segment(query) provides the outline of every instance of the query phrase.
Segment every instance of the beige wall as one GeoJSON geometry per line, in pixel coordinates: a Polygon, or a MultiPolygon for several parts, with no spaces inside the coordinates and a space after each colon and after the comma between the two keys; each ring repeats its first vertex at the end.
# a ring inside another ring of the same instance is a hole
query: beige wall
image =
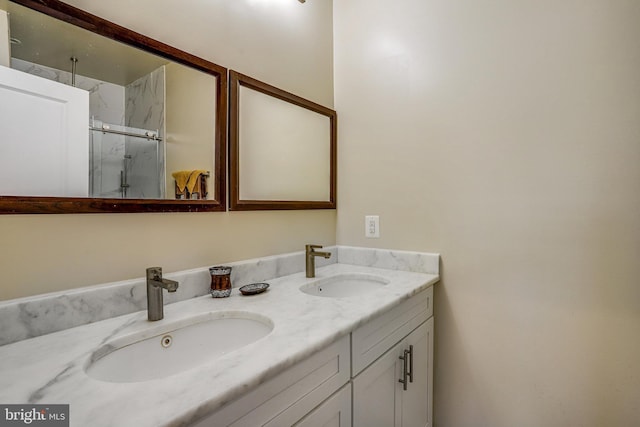
{"type": "MultiPolygon", "coordinates": [[[[146,267],[159,264],[168,272],[253,257],[302,250],[305,243],[334,244],[336,211],[295,211],[281,212],[170,214],[31,215],[0,216],[1,258],[0,300],[38,293],[142,276],[146,267]]],[[[260,0],[191,3],[165,0],[125,1],[74,0],[69,3],[219,64],[239,71],[329,107],[333,107],[332,56],[332,2],[314,1],[303,5],[296,1],[275,0],[271,2],[260,0]]]]}
{"type": "Polygon", "coordinates": [[[498,2],[410,0],[395,2],[380,0],[334,1],[335,76],[336,109],[340,113],[338,244],[441,252],[444,278],[436,290],[435,425],[439,427],[635,426],[640,421],[640,125],[640,10],[636,2],[619,0],[509,1],[498,2]],[[381,239],[364,239],[364,215],[380,214],[381,239]]]}
{"type": "Polygon", "coordinates": [[[186,66],[175,63],[170,63],[165,67],[166,77],[166,157],[166,189],[165,198],[175,199],[175,181],[171,173],[183,170],[205,170],[210,172],[210,176],[207,180],[209,191],[208,199],[214,199],[215,182],[214,171],[215,160],[214,156],[215,126],[201,126],[216,117],[216,103],[215,94],[217,81],[215,77],[186,66]]]}

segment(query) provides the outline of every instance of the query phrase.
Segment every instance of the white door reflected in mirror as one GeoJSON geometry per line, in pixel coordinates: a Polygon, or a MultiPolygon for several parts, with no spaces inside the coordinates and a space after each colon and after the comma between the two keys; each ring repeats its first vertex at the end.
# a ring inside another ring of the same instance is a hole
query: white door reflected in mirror
{"type": "Polygon", "coordinates": [[[8,68],[0,66],[0,127],[2,134],[0,145],[0,195],[87,197],[89,189],[89,165],[87,120],[89,113],[89,92],[8,68]]]}

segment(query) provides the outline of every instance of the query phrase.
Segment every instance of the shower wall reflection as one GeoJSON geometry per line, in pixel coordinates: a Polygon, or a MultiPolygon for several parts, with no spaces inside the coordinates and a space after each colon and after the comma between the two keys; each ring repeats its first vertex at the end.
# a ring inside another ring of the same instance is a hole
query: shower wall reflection
{"type": "Polygon", "coordinates": [[[154,135],[153,139],[128,136],[125,139],[125,161],[126,187],[123,193],[127,198],[138,199],[152,199],[165,198],[165,145],[166,139],[165,116],[166,94],[165,88],[166,82],[166,66],[161,67],[127,85],[125,89],[125,125],[137,135],[154,135]]]}
{"type": "MultiPolygon", "coordinates": [[[[79,75],[76,75],[76,87],[83,89],[89,92],[90,114],[97,119],[109,123],[125,125],[125,87],[115,84],[79,75]]],[[[54,81],[71,86],[72,76],[71,72],[57,69],[15,58],[11,58],[11,68],[54,81]]],[[[80,70],[82,66],[80,62],[79,66],[80,70]]]]}
{"type": "MultiPolygon", "coordinates": [[[[104,198],[153,199],[165,198],[165,106],[166,102],[165,89],[165,65],[124,86],[89,78],[78,74],[75,79],[76,87],[89,91],[90,127],[89,152],[89,196],[104,198]]],[[[12,58],[11,65],[15,69],[65,84],[71,84],[72,76],[70,72],[55,69],[23,60],[12,58]]],[[[78,64],[81,71],[82,64],[78,64]]]]}

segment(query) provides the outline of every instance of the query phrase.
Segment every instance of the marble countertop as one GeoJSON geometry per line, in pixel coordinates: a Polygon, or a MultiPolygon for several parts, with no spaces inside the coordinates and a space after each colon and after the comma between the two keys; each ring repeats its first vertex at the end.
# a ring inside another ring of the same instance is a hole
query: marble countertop
{"type": "Polygon", "coordinates": [[[373,318],[437,282],[439,275],[377,268],[338,263],[318,268],[314,279],[306,279],[303,272],[268,280],[271,286],[267,292],[252,296],[244,296],[234,287],[231,297],[218,299],[205,296],[165,305],[163,321],[147,322],[145,310],[17,342],[0,347],[0,401],[4,404],[70,404],[70,426],[182,426],[218,409],[263,382],[333,342],[373,318]],[[209,312],[226,310],[253,313],[267,317],[273,322],[273,330],[266,337],[220,357],[214,361],[165,378],[135,383],[113,383],[96,380],[86,375],[84,369],[94,351],[104,344],[122,336],[177,322],[209,312]],[[308,295],[299,291],[300,286],[315,280],[341,273],[371,273],[387,278],[391,283],[374,292],[350,298],[327,298],[308,295]]]}

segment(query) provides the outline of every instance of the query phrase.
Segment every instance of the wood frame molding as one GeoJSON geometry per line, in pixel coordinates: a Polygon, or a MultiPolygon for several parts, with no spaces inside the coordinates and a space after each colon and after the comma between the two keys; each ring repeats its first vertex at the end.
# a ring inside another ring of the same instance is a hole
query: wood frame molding
{"type": "Polygon", "coordinates": [[[230,70],[229,87],[230,94],[229,107],[229,167],[230,171],[229,182],[229,210],[234,211],[267,210],[336,209],[337,177],[337,113],[333,110],[233,70],[230,70]],[[329,190],[330,196],[328,201],[248,200],[239,199],[240,192],[239,141],[239,95],[240,85],[326,116],[330,119],[330,186],[329,190]]]}

